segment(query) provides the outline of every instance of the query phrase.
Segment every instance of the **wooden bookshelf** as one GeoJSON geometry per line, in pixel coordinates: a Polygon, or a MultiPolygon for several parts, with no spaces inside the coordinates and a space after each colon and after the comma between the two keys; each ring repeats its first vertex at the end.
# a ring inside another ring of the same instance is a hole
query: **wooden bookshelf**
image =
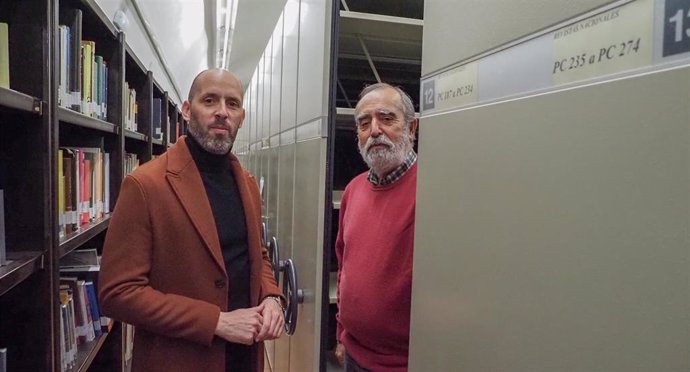
{"type": "Polygon", "coordinates": [[[125,138],[130,139],[142,142],[146,142],[148,141],[148,137],[144,134],[137,131],[125,130],[125,138]]]}
{"type": "Polygon", "coordinates": [[[93,361],[103,346],[109,333],[105,332],[98,336],[97,336],[95,340],[78,345],[76,360],[74,367],[66,369],[66,372],[85,372],[89,370],[93,361]]]}
{"type": "Polygon", "coordinates": [[[36,99],[36,98],[20,92],[5,88],[0,87],[0,105],[8,108],[12,108],[38,114],[41,114],[41,105],[40,100],[36,99]]]}
{"type": "Polygon", "coordinates": [[[105,216],[90,222],[89,224],[82,225],[78,231],[66,235],[60,239],[58,257],[61,258],[72,251],[82,246],[93,238],[107,229],[110,221],[110,215],[105,215],[105,216]]]}
{"type": "Polygon", "coordinates": [[[43,268],[43,260],[44,256],[41,252],[33,251],[29,251],[25,252],[8,252],[8,265],[0,267],[0,295],[2,295],[26,279],[34,273],[43,268]]]}
{"type": "Polygon", "coordinates": [[[114,134],[117,134],[119,127],[114,124],[96,118],[90,117],[85,115],[63,107],[58,107],[58,118],[59,120],[69,124],[83,127],[114,134]]]}
{"type": "MultiPolygon", "coordinates": [[[[62,372],[60,343],[63,338],[59,290],[60,258],[79,248],[95,248],[100,252],[125,173],[124,164],[125,153],[136,153],[141,164],[163,153],[175,138],[167,135],[181,119],[178,108],[126,43],[125,35],[117,30],[93,0],[0,0],[0,22],[8,23],[10,87],[0,89],[0,186],[4,193],[5,239],[8,265],[0,266],[0,348],[7,347],[7,371],[62,372]],[[67,232],[59,223],[66,218],[61,200],[65,197],[64,152],[73,149],[98,149],[99,160],[92,165],[103,164],[97,179],[99,188],[89,183],[89,190],[98,190],[98,198],[79,201],[91,204],[86,223],[80,220],[78,232],[67,232]],[[67,75],[61,47],[67,43],[66,26],[76,27],[78,17],[82,41],[92,42],[92,92],[90,98],[78,97],[91,105],[72,106],[72,90],[67,101],[67,75]],[[124,82],[137,91],[139,127],[137,131],[125,130],[124,82]],[[152,137],[153,98],[161,104],[161,139],[152,137]]],[[[124,371],[122,325],[115,321],[111,331],[78,346],[76,359],[70,371],[124,371]]]]}

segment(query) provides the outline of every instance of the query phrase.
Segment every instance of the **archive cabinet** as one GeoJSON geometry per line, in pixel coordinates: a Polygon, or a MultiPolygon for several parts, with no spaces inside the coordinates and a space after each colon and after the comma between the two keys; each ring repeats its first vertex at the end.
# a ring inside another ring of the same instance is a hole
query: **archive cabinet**
{"type": "Polygon", "coordinates": [[[336,312],[337,261],[335,251],[340,201],[343,190],[349,181],[367,168],[358,151],[353,113],[361,89],[380,80],[401,86],[411,95],[416,108],[421,68],[423,2],[418,0],[405,2],[352,0],[335,2],[288,0],[260,59],[245,93],[246,118],[234,148],[243,165],[253,173],[262,185],[262,212],[271,251],[282,261],[293,260],[299,281],[297,286],[305,295],[299,308],[294,335],[267,343],[268,363],[277,371],[340,371],[333,352],[336,345],[336,312]]]}
{"type": "MultiPolygon", "coordinates": [[[[65,276],[76,276],[80,281],[97,283],[97,272],[65,271],[65,259],[78,251],[90,250],[99,254],[123,177],[137,166],[163,153],[186,130],[178,107],[128,46],[123,33],[118,31],[95,3],[89,0],[0,0],[0,168],[1,212],[4,218],[0,236],[0,259],[7,258],[0,268],[0,370],[15,371],[123,371],[128,349],[123,325],[115,321],[105,322],[99,327],[94,317],[79,311],[79,294],[65,286],[65,276]],[[80,319],[88,319],[96,332],[82,338],[86,326],[80,324],[80,319]]],[[[88,304],[90,313],[98,304],[88,304]]],[[[89,270],[98,270],[97,262],[89,270]]]]}

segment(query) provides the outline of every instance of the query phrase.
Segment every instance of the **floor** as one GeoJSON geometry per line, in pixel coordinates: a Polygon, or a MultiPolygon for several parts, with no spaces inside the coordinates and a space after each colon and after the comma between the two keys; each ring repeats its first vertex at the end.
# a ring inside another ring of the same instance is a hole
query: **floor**
{"type": "MultiPolygon", "coordinates": [[[[344,367],[340,366],[333,355],[329,355],[329,357],[327,360],[326,372],[344,372],[344,367]]],[[[264,366],[265,364],[264,372],[289,372],[287,371],[273,371],[270,361],[269,353],[270,353],[268,346],[265,350],[265,361],[264,366]]]]}

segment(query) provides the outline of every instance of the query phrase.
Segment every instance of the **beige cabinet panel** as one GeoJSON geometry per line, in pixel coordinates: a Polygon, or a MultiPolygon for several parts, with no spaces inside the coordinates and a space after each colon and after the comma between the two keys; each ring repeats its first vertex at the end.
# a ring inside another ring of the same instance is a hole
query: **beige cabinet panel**
{"type": "Polygon", "coordinates": [[[421,119],[421,128],[414,266],[410,371],[500,371],[523,372],[580,371],[690,371],[690,181],[690,66],[674,69],[421,119]]]}

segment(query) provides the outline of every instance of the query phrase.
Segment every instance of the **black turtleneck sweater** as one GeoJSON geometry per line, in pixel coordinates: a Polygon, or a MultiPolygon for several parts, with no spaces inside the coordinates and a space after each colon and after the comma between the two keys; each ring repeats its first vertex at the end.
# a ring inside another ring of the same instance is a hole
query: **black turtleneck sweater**
{"type": "MultiPolygon", "coordinates": [[[[229,155],[218,155],[207,152],[189,135],[185,140],[187,145],[200,173],[207,194],[214,218],[229,281],[228,286],[228,311],[249,307],[249,270],[247,233],[245,215],[237,184],[231,169],[229,155]]],[[[228,343],[226,359],[226,372],[242,372],[251,370],[251,348],[244,345],[228,343]]]]}

